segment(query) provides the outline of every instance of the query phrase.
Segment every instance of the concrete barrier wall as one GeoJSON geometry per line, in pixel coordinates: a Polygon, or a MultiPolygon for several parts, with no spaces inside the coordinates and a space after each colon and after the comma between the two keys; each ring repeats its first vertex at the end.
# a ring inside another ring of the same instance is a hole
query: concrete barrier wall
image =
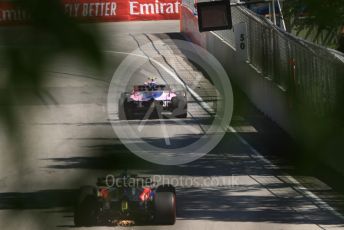
{"type": "Polygon", "coordinates": [[[219,60],[226,70],[232,82],[239,86],[242,90],[254,104],[255,106],[269,117],[285,130],[292,135],[294,134],[292,111],[288,101],[288,94],[280,88],[273,82],[254,69],[249,63],[241,60],[236,51],[236,49],[226,42],[213,32],[206,32],[200,33],[198,30],[197,18],[189,8],[182,6],[181,11],[181,32],[194,42],[200,45],[214,55],[219,60]]]}
{"type": "Polygon", "coordinates": [[[236,84],[248,97],[254,105],[293,137],[303,149],[298,153],[299,163],[302,167],[315,171],[326,171],[335,172],[344,176],[344,156],[341,151],[344,138],[344,134],[343,121],[331,116],[321,118],[314,113],[313,108],[309,110],[300,104],[296,104],[297,98],[290,92],[286,92],[270,79],[266,77],[247,62],[242,61],[235,47],[225,41],[217,34],[213,32],[198,33],[198,19],[190,9],[183,5],[181,8],[181,32],[194,42],[200,45],[214,55],[219,60],[226,70],[232,82],[236,84]]]}

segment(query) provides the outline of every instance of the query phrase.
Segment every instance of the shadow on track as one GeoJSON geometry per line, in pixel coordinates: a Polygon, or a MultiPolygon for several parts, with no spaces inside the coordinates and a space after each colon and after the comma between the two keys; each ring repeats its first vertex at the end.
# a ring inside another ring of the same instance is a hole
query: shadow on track
{"type": "Polygon", "coordinates": [[[49,209],[63,207],[73,206],[75,202],[78,190],[68,189],[63,190],[40,190],[42,191],[24,193],[16,192],[0,193],[0,210],[9,209],[49,209]]]}

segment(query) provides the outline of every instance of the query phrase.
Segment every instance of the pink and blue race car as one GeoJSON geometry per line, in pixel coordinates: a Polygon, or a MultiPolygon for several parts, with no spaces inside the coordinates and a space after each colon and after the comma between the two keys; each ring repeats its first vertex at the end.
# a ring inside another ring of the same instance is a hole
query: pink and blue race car
{"type": "Polygon", "coordinates": [[[176,90],[167,85],[159,84],[152,80],[142,85],[137,85],[133,86],[133,90],[129,92],[122,93],[120,99],[118,109],[119,115],[119,119],[123,120],[140,119],[163,118],[187,118],[187,101],[186,90],[176,90]]]}

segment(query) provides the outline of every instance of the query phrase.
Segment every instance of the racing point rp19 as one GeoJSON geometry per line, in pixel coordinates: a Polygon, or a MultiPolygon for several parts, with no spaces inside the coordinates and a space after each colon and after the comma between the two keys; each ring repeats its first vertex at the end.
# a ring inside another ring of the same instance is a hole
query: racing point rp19
{"type": "Polygon", "coordinates": [[[98,178],[96,186],[85,186],[81,187],[79,193],[76,203],[74,215],[74,221],[76,226],[97,226],[101,225],[105,226],[114,225],[154,224],[163,225],[173,225],[176,220],[176,193],[175,188],[171,185],[162,185],[158,186],[150,177],[140,177],[136,175],[128,175],[124,174],[114,177],[98,178]]]}
{"type": "Polygon", "coordinates": [[[118,105],[119,119],[124,120],[129,120],[137,118],[141,118],[145,119],[152,118],[187,118],[187,103],[186,90],[176,90],[167,85],[157,84],[153,81],[152,81],[143,85],[135,85],[132,91],[128,92],[122,93],[118,105]]]}

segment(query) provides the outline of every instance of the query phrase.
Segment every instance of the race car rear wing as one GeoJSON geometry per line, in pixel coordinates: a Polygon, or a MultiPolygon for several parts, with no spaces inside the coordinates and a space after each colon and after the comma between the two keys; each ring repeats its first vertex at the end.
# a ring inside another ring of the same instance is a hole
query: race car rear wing
{"type": "Polygon", "coordinates": [[[156,91],[154,90],[159,91],[164,90],[168,88],[168,86],[160,84],[158,84],[154,86],[154,89],[153,89],[147,85],[134,85],[134,87],[133,87],[135,91],[152,91],[152,90],[156,91]]]}
{"type": "Polygon", "coordinates": [[[150,177],[140,177],[136,176],[122,177],[117,177],[109,176],[111,177],[106,177],[98,178],[97,182],[97,186],[100,187],[141,187],[150,186],[155,184],[150,177]]]}

